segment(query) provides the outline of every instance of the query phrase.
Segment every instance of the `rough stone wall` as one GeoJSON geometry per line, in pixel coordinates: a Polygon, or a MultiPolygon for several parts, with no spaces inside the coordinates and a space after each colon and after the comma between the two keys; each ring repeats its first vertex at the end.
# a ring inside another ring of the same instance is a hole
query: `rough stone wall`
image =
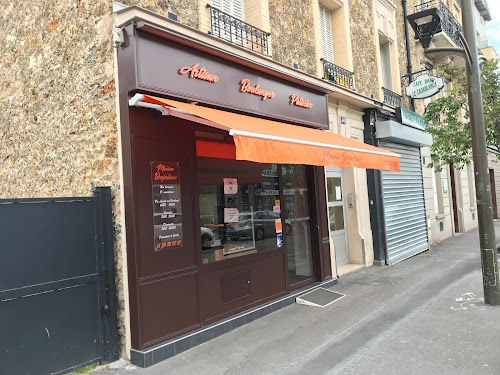
{"type": "Polygon", "coordinates": [[[380,101],[380,89],[381,85],[378,81],[378,67],[376,57],[376,47],[374,31],[374,21],[372,12],[373,8],[373,0],[349,0],[351,39],[353,54],[353,65],[355,77],[356,90],[362,94],[369,97],[373,94],[373,98],[380,101]]]}
{"type": "MultiPolygon", "coordinates": [[[[120,3],[127,5],[136,5],[157,13],[163,16],[167,16],[168,12],[169,11],[178,15],[178,21],[183,24],[196,28],[199,28],[198,9],[199,5],[198,0],[124,0],[120,3]]],[[[205,3],[210,3],[210,0],[209,0],[205,3]]],[[[109,0],[110,4],[113,0],[109,0]]]]}
{"type": "MultiPolygon", "coordinates": [[[[406,43],[406,39],[404,27],[404,23],[403,8],[401,2],[397,2],[396,17],[397,46],[397,50],[399,54],[400,71],[401,75],[406,75],[408,71],[407,66],[406,43]]],[[[408,24],[412,64],[412,68],[413,72],[421,70],[417,55],[417,48],[414,36],[414,32],[410,25],[408,24]]],[[[410,0],[407,3],[407,10],[408,14],[413,14],[416,1],[410,0]]],[[[403,93],[403,107],[410,109],[410,99],[403,93]]],[[[410,81],[406,77],[403,81],[403,86],[406,87],[410,81]]],[[[415,101],[419,103],[419,100],[415,101]]]]}
{"type": "Polygon", "coordinates": [[[269,0],[269,10],[271,30],[272,48],[272,56],[274,60],[292,68],[294,63],[298,64],[298,69],[308,74],[315,75],[316,71],[316,62],[314,61],[315,51],[314,33],[312,0],[307,1],[301,0],[269,0]]]}
{"type": "Polygon", "coordinates": [[[119,183],[118,138],[115,109],[115,91],[113,49],[108,44],[112,22],[111,0],[83,0],[67,1],[53,0],[37,1],[0,1],[0,49],[3,55],[0,64],[0,198],[76,196],[89,196],[95,186],[110,186],[112,190],[115,237],[115,245],[120,307],[119,315],[121,335],[124,333],[124,310],[122,273],[119,183]]]}

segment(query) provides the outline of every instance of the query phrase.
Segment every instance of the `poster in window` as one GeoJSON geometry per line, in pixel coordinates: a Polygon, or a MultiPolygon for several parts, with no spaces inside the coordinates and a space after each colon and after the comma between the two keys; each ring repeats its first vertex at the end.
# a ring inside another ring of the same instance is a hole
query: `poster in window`
{"type": "Polygon", "coordinates": [[[153,215],[154,231],[154,250],[159,251],[182,247],[183,242],[181,192],[179,166],[179,162],[159,161],[151,161],[152,192],[153,215]]]}

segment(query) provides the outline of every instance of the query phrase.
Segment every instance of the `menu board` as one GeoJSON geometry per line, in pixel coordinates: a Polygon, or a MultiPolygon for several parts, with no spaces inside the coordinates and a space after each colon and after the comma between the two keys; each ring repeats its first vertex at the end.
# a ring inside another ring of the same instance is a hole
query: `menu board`
{"type": "Polygon", "coordinates": [[[181,190],[180,181],[179,166],[179,162],[155,161],[151,161],[152,181],[152,196],[153,212],[154,234],[154,250],[157,251],[182,247],[183,238],[182,225],[181,190]]]}

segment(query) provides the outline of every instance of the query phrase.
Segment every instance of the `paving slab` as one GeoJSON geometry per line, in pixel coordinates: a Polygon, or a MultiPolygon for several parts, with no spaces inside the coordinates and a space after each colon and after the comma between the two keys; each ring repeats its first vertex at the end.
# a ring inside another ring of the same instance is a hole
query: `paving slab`
{"type": "MultiPolygon", "coordinates": [[[[390,267],[371,267],[341,277],[338,285],[329,289],[346,296],[325,307],[318,307],[294,304],[257,320],[146,369],[139,369],[125,362],[100,371],[99,375],[144,375],[169,374],[184,375],[324,374],[469,374],[500,374],[499,338],[500,307],[485,306],[481,300],[483,296],[480,266],[479,239],[477,229],[445,240],[430,250],[390,267]]],[[[496,221],[496,229],[500,233],[500,221],[496,221]]]]}

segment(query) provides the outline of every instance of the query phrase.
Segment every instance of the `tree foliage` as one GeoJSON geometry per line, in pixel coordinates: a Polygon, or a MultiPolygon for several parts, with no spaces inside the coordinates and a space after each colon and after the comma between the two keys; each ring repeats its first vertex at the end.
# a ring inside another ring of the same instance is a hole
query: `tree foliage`
{"type": "MultiPolygon", "coordinates": [[[[453,82],[443,92],[442,96],[427,105],[424,115],[428,124],[428,131],[433,137],[433,143],[431,150],[433,161],[437,166],[441,165],[452,164],[460,167],[472,160],[472,147],[469,114],[467,80],[465,68],[453,68],[449,66],[440,66],[436,68],[438,75],[444,77],[446,82],[453,82]]],[[[484,62],[482,69],[482,87],[483,105],[486,133],[486,142],[488,147],[497,147],[500,143],[500,73],[497,60],[484,62]]]]}

